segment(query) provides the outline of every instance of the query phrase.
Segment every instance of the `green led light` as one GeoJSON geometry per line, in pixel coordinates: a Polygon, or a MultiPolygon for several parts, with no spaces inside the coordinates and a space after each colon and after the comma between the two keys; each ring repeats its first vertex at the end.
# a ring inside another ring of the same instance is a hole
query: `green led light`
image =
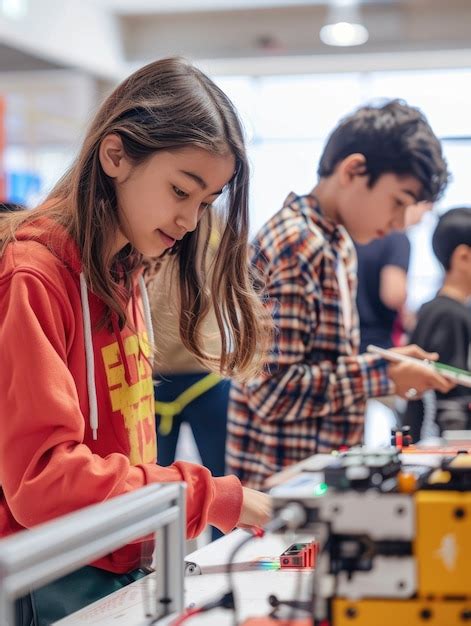
{"type": "Polygon", "coordinates": [[[316,486],[314,490],[314,495],[317,496],[321,496],[325,494],[328,490],[328,485],[324,482],[316,486]]]}

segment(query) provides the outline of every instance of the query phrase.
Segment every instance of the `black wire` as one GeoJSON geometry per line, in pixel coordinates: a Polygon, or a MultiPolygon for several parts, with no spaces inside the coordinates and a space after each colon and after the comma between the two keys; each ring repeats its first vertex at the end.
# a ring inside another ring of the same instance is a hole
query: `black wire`
{"type": "Polygon", "coordinates": [[[303,573],[305,569],[300,567],[297,572],[297,576],[294,593],[294,599],[291,601],[284,602],[273,596],[279,606],[288,603],[291,609],[286,619],[287,623],[294,622],[296,615],[296,611],[301,610],[305,612],[311,612],[313,625],[317,624],[314,612],[316,600],[316,580],[318,576],[317,567],[321,556],[328,548],[329,541],[327,540],[317,554],[316,565],[312,572],[312,588],[311,595],[308,601],[304,602],[298,600],[301,594],[303,573]]]}
{"type": "Polygon", "coordinates": [[[302,584],[303,576],[303,569],[299,567],[296,577],[296,581],[294,591],[294,598],[293,603],[290,610],[288,618],[288,624],[295,621],[296,614],[299,609],[297,605],[298,599],[301,595],[302,584]]]}
{"type": "MultiPolygon", "coordinates": [[[[229,592],[232,593],[234,604],[233,625],[238,626],[238,618],[237,603],[235,599],[235,591],[233,575],[234,561],[237,554],[245,545],[254,539],[262,537],[265,531],[274,532],[281,530],[286,527],[290,522],[284,516],[282,511],[278,516],[274,518],[266,525],[264,530],[261,534],[254,532],[243,539],[233,550],[229,557],[226,569],[226,571],[228,578],[229,592]]],[[[301,505],[297,504],[295,505],[299,507],[301,505]]]]}
{"type": "MultiPolygon", "coordinates": [[[[318,577],[317,567],[320,562],[322,555],[326,552],[330,550],[331,546],[331,539],[327,531],[327,538],[323,544],[324,545],[319,545],[319,549],[317,555],[316,563],[316,567],[314,571],[312,590],[310,601],[312,607],[313,619],[313,625],[316,626],[317,622],[314,611],[317,598],[316,597],[316,586],[315,584],[318,577]]],[[[338,573],[336,573],[334,580],[334,592],[333,597],[337,597],[338,573]]],[[[328,528],[326,524],[327,530],[328,532],[328,528]]]]}
{"type": "MultiPolygon", "coordinates": [[[[276,602],[278,607],[286,603],[290,606],[290,610],[286,620],[288,624],[294,622],[297,610],[301,610],[305,612],[309,612],[309,607],[313,607],[314,603],[314,584],[312,587],[313,590],[309,604],[298,600],[301,594],[303,574],[306,568],[300,568],[297,570],[296,581],[294,588],[294,598],[290,601],[284,601],[280,600],[275,596],[271,596],[276,602]]],[[[313,570],[313,576],[315,576],[315,570],[313,570]]],[[[275,605],[270,602],[273,606],[275,605]]]]}
{"type": "MultiPolygon", "coordinates": [[[[182,623],[185,622],[193,617],[212,610],[216,608],[234,609],[233,596],[232,592],[226,592],[217,599],[206,603],[198,607],[193,607],[192,612],[181,615],[177,618],[178,623],[182,623]]],[[[151,622],[152,625],[155,625],[162,620],[160,616],[151,622]]],[[[170,623],[173,624],[174,620],[170,623]]]]}
{"type": "Polygon", "coordinates": [[[233,574],[234,564],[234,560],[239,551],[247,544],[260,536],[256,534],[250,534],[240,542],[239,542],[230,554],[226,569],[227,577],[228,577],[229,593],[232,593],[234,606],[233,611],[233,622],[234,626],[237,626],[238,622],[238,613],[234,582],[233,574]]]}

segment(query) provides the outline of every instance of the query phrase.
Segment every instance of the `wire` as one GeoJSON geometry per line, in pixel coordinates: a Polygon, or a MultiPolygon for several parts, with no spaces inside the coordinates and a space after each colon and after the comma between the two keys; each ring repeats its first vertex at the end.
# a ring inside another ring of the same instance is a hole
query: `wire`
{"type": "Polygon", "coordinates": [[[204,604],[198,607],[194,607],[186,611],[170,624],[170,626],[179,626],[195,615],[201,614],[219,607],[227,609],[234,609],[234,604],[232,592],[227,592],[215,600],[204,604]]]}
{"type": "MultiPolygon", "coordinates": [[[[298,610],[303,609],[300,605],[298,600],[301,596],[302,589],[303,585],[303,570],[301,567],[297,572],[295,585],[294,590],[294,600],[289,613],[288,620],[288,624],[294,621],[298,610]]],[[[306,611],[306,609],[303,610],[306,611]]]]}
{"type": "MultiPolygon", "coordinates": [[[[220,607],[233,610],[234,614],[233,623],[237,626],[238,622],[237,606],[234,597],[234,588],[233,571],[235,563],[235,558],[239,551],[248,543],[254,539],[263,537],[266,531],[260,528],[256,528],[251,530],[249,535],[237,544],[231,553],[227,564],[226,571],[228,577],[229,591],[217,599],[201,606],[189,609],[173,621],[170,626],[179,626],[195,615],[220,607]]],[[[291,503],[280,511],[279,515],[266,525],[266,529],[273,531],[288,527],[294,528],[304,524],[306,514],[303,507],[297,503],[291,503]]]]}
{"type": "Polygon", "coordinates": [[[237,602],[235,600],[235,596],[234,592],[235,588],[233,576],[233,571],[235,563],[235,558],[238,553],[243,547],[254,539],[264,537],[265,531],[261,529],[251,530],[251,533],[240,542],[236,546],[231,553],[228,560],[226,571],[228,579],[229,591],[232,595],[234,600],[233,617],[233,622],[234,626],[237,626],[238,622],[237,602]]]}
{"type": "Polygon", "coordinates": [[[306,601],[299,600],[302,594],[303,584],[303,576],[307,571],[301,567],[296,571],[296,579],[294,587],[294,595],[292,600],[279,600],[276,595],[271,595],[268,599],[269,603],[274,609],[271,614],[272,617],[276,617],[279,606],[286,606],[291,608],[286,619],[286,624],[294,623],[297,611],[301,611],[309,613],[311,612],[314,606],[314,581],[315,571],[312,572],[313,585],[312,586],[312,594],[310,599],[306,601]]]}
{"type": "Polygon", "coordinates": [[[242,540],[234,549],[230,555],[226,570],[228,578],[229,589],[234,598],[233,626],[238,626],[238,614],[237,605],[234,592],[235,589],[233,575],[235,557],[242,548],[248,543],[254,539],[264,536],[265,532],[275,532],[287,528],[294,530],[304,525],[306,521],[307,514],[305,509],[299,502],[291,502],[279,511],[277,515],[266,525],[264,530],[260,529],[252,530],[252,534],[242,540]]]}
{"type": "MultiPolygon", "coordinates": [[[[319,570],[322,564],[322,558],[325,552],[327,552],[330,548],[330,539],[328,536],[328,525],[325,523],[320,523],[319,528],[325,530],[325,535],[320,529],[317,534],[318,538],[319,548],[317,554],[316,565],[312,575],[312,584],[311,593],[309,601],[313,618],[313,626],[322,626],[324,619],[318,620],[316,616],[317,603],[320,598],[319,587],[321,572],[319,570]]],[[[338,573],[335,577],[335,585],[337,585],[337,581],[338,573]]],[[[294,619],[295,613],[294,611],[290,619],[294,619]]]]}
{"type": "Polygon", "coordinates": [[[432,390],[428,390],[422,395],[423,415],[423,419],[420,437],[421,439],[439,436],[439,428],[436,422],[437,418],[437,401],[435,392],[432,390]]]}
{"type": "Polygon", "coordinates": [[[190,618],[194,616],[203,612],[201,608],[199,607],[194,607],[196,608],[189,609],[175,620],[171,623],[171,626],[179,626],[185,622],[190,618]]]}

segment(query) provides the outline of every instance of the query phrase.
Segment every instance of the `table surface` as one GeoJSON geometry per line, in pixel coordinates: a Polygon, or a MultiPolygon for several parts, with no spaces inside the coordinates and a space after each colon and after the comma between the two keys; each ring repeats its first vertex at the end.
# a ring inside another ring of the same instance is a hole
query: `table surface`
{"type": "MultiPolygon", "coordinates": [[[[312,584],[312,573],[274,569],[267,564],[261,564],[259,569],[235,572],[233,576],[239,621],[251,616],[267,615],[271,609],[267,598],[274,593],[281,599],[308,599],[312,584]]],[[[144,612],[145,586],[149,582],[146,577],[100,600],[68,617],[56,622],[56,626],[149,626],[149,621],[144,612]]],[[[185,606],[198,605],[217,598],[228,589],[228,579],[223,567],[234,546],[247,533],[238,530],[186,556],[186,560],[198,563],[203,571],[206,565],[220,564],[222,572],[189,576],[185,576],[185,606]]],[[[273,557],[278,556],[295,541],[307,541],[308,537],[288,535],[269,535],[251,542],[241,549],[237,559],[238,563],[249,563],[261,557],[273,557]]],[[[232,611],[217,609],[188,620],[189,626],[233,626],[234,616],[232,611]]]]}

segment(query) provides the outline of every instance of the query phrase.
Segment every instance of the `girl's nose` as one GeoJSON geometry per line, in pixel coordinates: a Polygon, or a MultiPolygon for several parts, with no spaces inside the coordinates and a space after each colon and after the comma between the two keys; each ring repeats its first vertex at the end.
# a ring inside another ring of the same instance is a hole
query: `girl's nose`
{"type": "Polygon", "coordinates": [[[198,223],[199,209],[199,204],[197,208],[192,208],[188,207],[182,212],[178,216],[176,220],[176,224],[187,232],[195,231],[198,223]]]}

